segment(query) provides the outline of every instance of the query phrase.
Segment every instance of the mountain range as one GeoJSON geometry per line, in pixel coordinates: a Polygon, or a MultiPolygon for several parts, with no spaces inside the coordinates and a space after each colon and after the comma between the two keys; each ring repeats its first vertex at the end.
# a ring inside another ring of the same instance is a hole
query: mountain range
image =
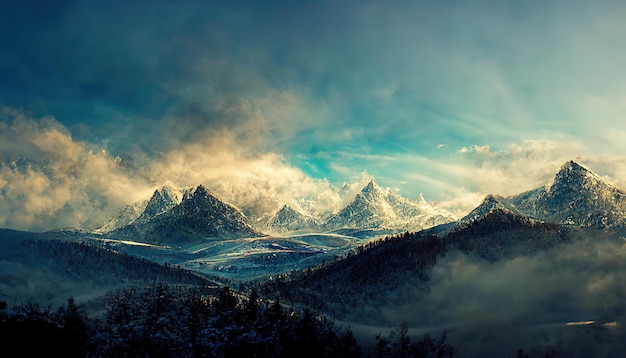
{"type": "MultiPolygon", "coordinates": [[[[413,202],[371,181],[343,208],[327,217],[317,217],[286,204],[254,222],[216,193],[201,185],[181,191],[167,186],[155,190],[149,199],[128,205],[97,231],[59,229],[40,234],[0,230],[0,293],[13,297],[58,297],[69,292],[92,298],[123,286],[167,281],[177,284],[219,285],[223,282],[237,283],[243,292],[251,288],[272,299],[277,298],[298,309],[314,309],[338,320],[370,325],[390,325],[406,318],[413,328],[427,330],[451,327],[451,337],[471,337],[463,342],[507,342],[520,337],[573,338],[568,341],[576,348],[577,339],[615,334],[603,326],[592,334],[571,332],[567,323],[597,319],[611,322],[622,318],[624,290],[620,284],[626,273],[621,251],[626,230],[626,194],[581,164],[571,161],[562,164],[551,183],[517,195],[505,196],[492,193],[466,215],[457,220],[421,197],[413,202]],[[494,338],[494,330],[503,336],[494,338]],[[215,278],[208,283],[203,277],[215,278]]],[[[494,356],[506,356],[507,352],[498,351],[494,356]]],[[[481,346],[475,355],[484,357],[481,346]]]]}
{"type": "MultiPolygon", "coordinates": [[[[212,230],[209,219],[201,229],[187,230],[184,235],[188,238],[195,233],[199,237],[208,237],[221,234],[223,238],[238,238],[246,236],[262,236],[262,233],[284,235],[299,233],[324,232],[341,229],[386,229],[398,231],[414,231],[453,221],[455,220],[450,214],[427,202],[421,195],[417,203],[406,199],[388,189],[381,188],[375,180],[371,180],[354,198],[348,205],[339,211],[325,218],[317,218],[285,204],[278,210],[266,215],[255,221],[249,219],[239,210],[202,186],[201,192],[212,202],[203,206],[202,214],[205,218],[212,217],[221,230],[212,230]]],[[[198,211],[181,209],[192,196],[193,189],[187,189],[181,200],[177,194],[182,191],[167,187],[155,190],[150,200],[127,205],[113,218],[95,231],[119,238],[154,243],[162,241],[156,238],[160,235],[168,242],[175,234],[173,228],[164,226],[166,221],[169,226],[182,219],[172,220],[172,216],[188,216],[187,221],[198,221],[198,211]]]]}
{"type": "Polygon", "coordinates": [[[302,271],[283,281],[266,281],[260,289],[295,304],[321,311],[339,320],[374,325],[406,321],[415,329],[447,331],[459,341],[469,357],[508,356],[500,347],[513,350],[516,344],[555,344],[560,355],[576,357],[597,356],[605,357],[622,356],[618,348],[606,353],[608,337],[625,337],[621,326],[624,318],[623,286],[614,278],[626,276],[623,252],[625,235],[623,192],[578,163],[568,161],[557,171],[551,184],[521,194],[505,197],[491,193],[472,211],[458,220],[416,232],[399,234],[367,242],[358,247],[357,253],[307,271],[302,271]]]}
{"type": "Polygon", "coordinates": [[[552,183],[517,195],[505,197],[490,193],[481,204],[464,217],[457,220],[450,214],[425,200],[422,196],[416,201],[408,200],[388,189],[382,189],[373,178],[343,209],[326,217],[315,217],[285,204],[281,208],[254,221],[244,215],[239,209],[223,200],[203,186],[183,191],[167,187],[157,189],[149,200],[137,202],[122,208],[118,214],[96,231],[121,239],[153,243],[174,242],[175,237],[190,239],[257,237],[267,235],[285,235],[343,230],[376,229],[387,229],[393,231],[417,231],[449,223],[455,223],[455,228],[465,226],[494,210],[505,211],[513,215],[525,217],[529,220],[607,229],[624,227],[626,223],[626,194],[590,170],[573,161],[564,163],[555,176],[552,183]]]}

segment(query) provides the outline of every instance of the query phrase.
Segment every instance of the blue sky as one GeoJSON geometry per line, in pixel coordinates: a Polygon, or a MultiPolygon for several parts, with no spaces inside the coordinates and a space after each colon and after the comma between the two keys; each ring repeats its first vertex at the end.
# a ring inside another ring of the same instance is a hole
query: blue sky
{"type": "Polygon", "coordinates": [[[165,182],[186,186],[202,183],[247,189],[252,180],[261,181],[278,202],[298,191],[322,196],[327,183],[362,182],[370,177],[412,199],[424,192],[426,199],[466,210],[487,193],[513,194],[547,183],[565,160],[576,159],[618,185],[625,184],[626,158],[626,90],[625,3],[613,1],[346,1],[226,1],[128,2],[116,1],[0,2],[0,126],[0,184],[3,194],[0,211],[6,214],[1,226],[42,229],[59,224],[92,223],[93,219],[165,182]]]}

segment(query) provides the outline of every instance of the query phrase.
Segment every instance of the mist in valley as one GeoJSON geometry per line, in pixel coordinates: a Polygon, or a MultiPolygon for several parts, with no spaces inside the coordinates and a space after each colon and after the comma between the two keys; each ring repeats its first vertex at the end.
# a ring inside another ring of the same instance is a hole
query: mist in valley
{"type": "MultiPolygon", "coordinates": [[[[626,339],[623,324],[626,312],[626,259],[626,242],[623,237],[613,238],[605,233],[592,234],[581,239],[530,255],[518,256],[489,261],[470,253],[451,251],[434,265],[426,288],[415,289],[412,297],[398,297],[381,308],[384,317],[396,327],[405,321],[415,339],[426,333],[437,335],[445,331],[451,344],[457,348],[461,357],[513,356],[520,347],[528,352],[532,349],[554,349],[560,356],[575,357],[615,357],[626,348],[626,339]]],[[[366,341],[377,328],[364,326],[356,329],[366,341]]],[[[385,332],[387,327],[378,329],[385,332]]]]}

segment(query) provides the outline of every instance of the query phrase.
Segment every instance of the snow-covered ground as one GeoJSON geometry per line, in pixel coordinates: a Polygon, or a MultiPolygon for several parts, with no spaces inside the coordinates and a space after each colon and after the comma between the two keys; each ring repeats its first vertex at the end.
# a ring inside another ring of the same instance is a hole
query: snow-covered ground
{"type": "MultiPolygon", "coordinates": [[[[338,230],[342,232],[300,234],[288,236],[270,236],[224,240],[217,238],[192,242],[181,245],[156,245],[126,240],[116,240],[105,235],[93,234],[83,234],[80,240],[86,240],[126,254],[148,259],[158,263],[172,265],[202,273],[239,281],[245,281],[289,272],[315,266],[345,255],[368,242],[398,232],[393,230],[338,230]]],[[[67,231],[67,240],[76,240],[76,234],[67,231]]],[[[62,237],[61,232],[57,232],[56,237],[62,237]]]]}

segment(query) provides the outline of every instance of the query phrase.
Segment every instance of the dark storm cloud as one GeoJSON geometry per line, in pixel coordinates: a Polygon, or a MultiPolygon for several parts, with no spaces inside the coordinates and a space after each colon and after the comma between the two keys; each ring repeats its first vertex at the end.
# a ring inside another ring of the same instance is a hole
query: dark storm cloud
{"type": "MultiPolygon", "coordinates": [[[[257,56],[246,37],[247,15],[237,9],[223,9],[217,4],[204,5],[193,1],[181,7],[158,2],[155,6],[140,2],[119,2],[105,3],[76,1],[44,6],[40,4],[4,5],[2,23],[3,46],[0,50],[0,71],[4,84],[0,89],[0,100],[15,106],[20,105],[37,114],[52,114],[70,128],[80,123],[94,129],[88,134],[109,137],[119,145],[128,142],[115,137],[128,131],[140,141],[152,131],[156,133],[163,118],[185,118],[186,122],[177,125],[199,128],[236,125],[239,117],[226,114],[228,103],[259,91],[263,71],[249,71],[246,61],[255,61],[256,68],[263,67],[262,56],[257,56]],[[241,33],[231,30],[243,28],[241,33]]],[[[158,151],[160,142],[153,142],[147,149],[158,151]]]]}

